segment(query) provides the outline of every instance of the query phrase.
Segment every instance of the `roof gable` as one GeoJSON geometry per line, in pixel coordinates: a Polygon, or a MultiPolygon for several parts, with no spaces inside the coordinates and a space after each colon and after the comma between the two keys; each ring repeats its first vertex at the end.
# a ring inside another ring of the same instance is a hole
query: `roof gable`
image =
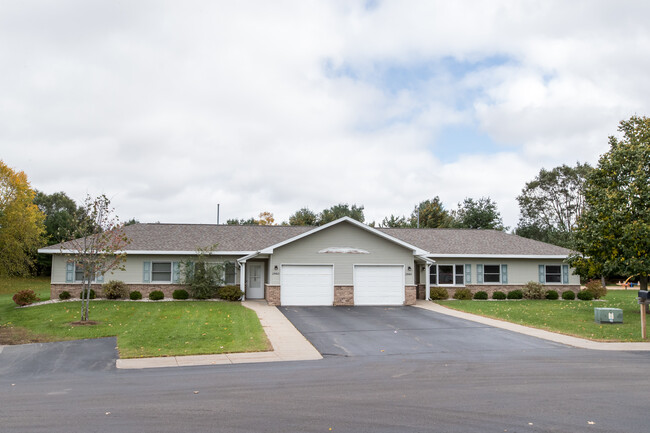
{"type": "Polygon", "coordinates": [[[336,220],[290,238],[268,247],[260,251],[261,254],[272,254],[275,249],[322,231],[339,224],[344,223],[348,223],[359,228],[412,251],[416,255],[425,255],[427,252],[398,238],[392,236],[360,222],[349,217],[345,216],[336,220]]]}

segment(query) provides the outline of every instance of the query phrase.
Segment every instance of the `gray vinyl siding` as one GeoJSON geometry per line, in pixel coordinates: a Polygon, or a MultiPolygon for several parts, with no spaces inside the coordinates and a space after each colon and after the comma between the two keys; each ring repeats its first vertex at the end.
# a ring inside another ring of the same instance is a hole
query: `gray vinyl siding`
{"type": "MultiPolygon", "coordinates": [[[[182,262],[191,258],[190,256],[165,255],[129,255],[124,263],[124,270],[114,270],[107,273],[104,277],[104,281],[117,280],[122,281],[128,284],[143,284],[143,264],[145,261],[152,262],[182,262]]],[[[53,255],[52,268],[51,283],[58,284],[66,283],[66,263],[70,258],[57,254],[53,255]]],[[[224,262],[228,261],[235,262],[238,257],[232,256],[215,256],[210,258],[208,262],[224,262]]],[[[236,271],[236,284],[239,284],[240,277],[239,272],[239,268],[236,271]]],[[[166,284],[164,283],[156,282],[155,284],[166,284]]]]}
{"type": "Polygon", "coordinates": [[[275,249],[269,260],[269,266],[272,271],[269,277],[270,284],[276,285],[280,284],[280,272],[273,271],[275,266],[281,269],[282,264],[318,264],[334,266],[334,285],[353,285],[353,265],[358,264],[380,264],[403,265],[405,270],[405,285],[412,285],[414,280],[414,256],[411,250],[348,223],[341,223],[275,249]],[[370,252],[368,254],[330,253],[319,253],[318,251],[333,247],[356,248],[370,252]],[[408,271],[410,265],[412,270],[408,271]]]}
{"type": "MultiPolygon", "coordinates": [[[[471,264],[471,282],[467,285],[477,284],[477,265],[507,265],[508,273],[508,281],[506,285],[520,285],[525,284],[531,281],[537,282],[539,279],[539,265],[560,265],[565,264],[563,260],[557,259],[544,260],[540,259],[497,259],[467,258],[433,258],[438,265],[465,264],[471,264]]],[[[569,269],[569,285],[579,285],[580,281],[579,276],[574,274],[573,269],[569,269]]],[[[426,269],[420,269],[420,281],[424,282],[426,269]]],[[[490,283],[482,283],[485,285],[490,285],[490,283]]]]}

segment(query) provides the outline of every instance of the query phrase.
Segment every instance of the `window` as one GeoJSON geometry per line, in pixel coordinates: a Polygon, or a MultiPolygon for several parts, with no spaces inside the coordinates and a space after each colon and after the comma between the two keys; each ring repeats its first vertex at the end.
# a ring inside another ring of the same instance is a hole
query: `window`
{"type": "Polygon", "coordinates": [[[435,285],[464,285],[464,265],[431,265],[430,270],[430,284],[435,285]]]}
{"type": "Polygon", "coordinates": [[[561,265],[545,265],[545,283],[562,283],[562,272],[561,265]]]}
{"type": "MultiPolygon", "coordinates": [[[[80,263],[75,263],[75,269],[74,280],[75,282],[79,282],[83,281],[84,273],[83,267],[80,263]]],[[[94,274],[91,279],[91,282],[95,280],[94,274]]]]}
{"type": "Polygon", "coordinates": [[[152,282],[171,282],[172,278],[172,262],[152,262],[151,279],[152,282]]]}
{"type": "Polygon", "coordinates": [[[235,263],[233,262],[226,262],[225,265],[225,276],[224,281],[226,285],[232,285],[236,284],[236,270],[235,263]]]}
{"type": "Polygon", "coordinates": [[[501,276],[500,265],[484,265],[484,283],[501,283],[501,276]]]}

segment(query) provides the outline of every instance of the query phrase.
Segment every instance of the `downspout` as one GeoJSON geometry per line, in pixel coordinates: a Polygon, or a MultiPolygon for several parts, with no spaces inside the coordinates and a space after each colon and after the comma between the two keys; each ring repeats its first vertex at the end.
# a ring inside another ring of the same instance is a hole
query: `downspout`
{"type": "Polygon", "coordinates": [[[246,294],[245,290],[246,288],[245,283],[246,277],[245,262],[239,262],[239,260],[236,262],[239,264],[240,270],[240,289],[243,294],[242,297],[242,301],[246,301],[246,294]]]}
{"type": "Polygon", "coordinates": [[[426,262],[425,266],[426,270],[425,279],[425,300],[430,301],[430,268],[433,264],[429,262],[426,262]]]}

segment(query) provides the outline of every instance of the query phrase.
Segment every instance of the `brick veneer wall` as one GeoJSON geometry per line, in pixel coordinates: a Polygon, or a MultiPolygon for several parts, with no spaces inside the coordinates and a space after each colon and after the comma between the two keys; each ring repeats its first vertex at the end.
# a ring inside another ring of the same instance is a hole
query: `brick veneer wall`
{"type": "Polygon", "coordinates": [[[280,306],[281,302],[281,298],[280,294],[281,294],[279,285],[273,285],[265,284],[265,299],[270,306],[280,306]]]}
{"type": "MultiPolygon", "coordinates": [[[[127,287],[130,292],[135,291],[140,291],[144,298],[148,298],[149,294],[155,290],[161,290],[167,298],[171,298],[174,290],[181,289],[187,290],[187,286],[179,284],[127,284],[127,287]]],[[[58,299],[60,292],[67,291],[74,297],[79,297],[81,290],[81,284],[51,284],[51,299],[58,299]]],[[[97,297],[103,297],[102,284],[92,284],[91,287],[95,292],[97,297]]]]}
{"type": "Polygon", "coordinates": [[[406,286],[405,287],[405,298],[404,305],[413,305],[416,303],[417,291],[417,286],[413,285],[408,285],[406,286]]]}
{"type": "Polygon", "coordinates": [[[334,286],[334,306],[350,306],[354,305],[354,286],[334,286]]]}
{"type": "Polygon", "coordinates": [[[418,285],[417,286],[417,299],[423,300],[426,299],[426,285],[424,284],[420,284],[418,285]]]}

